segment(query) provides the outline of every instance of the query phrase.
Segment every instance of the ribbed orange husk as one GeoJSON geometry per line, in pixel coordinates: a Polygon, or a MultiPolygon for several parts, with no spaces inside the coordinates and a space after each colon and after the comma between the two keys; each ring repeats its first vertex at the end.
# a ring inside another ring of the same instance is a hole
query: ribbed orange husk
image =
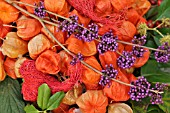
{"type": "Polygon", "coordinates": [[[23,39],[24,40],[29,40],[33,38],[35,36],[40,33],[42,27],[38,20],[34,19],[20,19],[22,20],[18,20],[17,23],[17,27],[18,27],[17,31],[17,35],[23,39]]]}
{"type": "Polygon", "coordinates": [[[130,8],[131,6],[135,1],[136,0],[110,0],[112,5],[116,11],[122,10],[122,9],[126,8],[130,8]]]}
{"type": "Polygon", "coordinates": [[[0,81],[3,81],[5,79],[6,75],[3,64],[4,62],[4,57],[1,51],[0,52],[0,81]]]}
{"type": "Polygon", "coordinates": [[[18,18],[19,14],[17,9],[11,5],[4,1],[0,1],[0,20],[2,20],[4,24],[6,24],[16,21],[18,18]]]}
{"type": "Polygon", "coordinates": [[[127,15],[127,20],[134,24],[136,27],[137,22],[139,21],[140,17],[136,10],[134,9],[131,9],[127,10],[127,12],[126,17],[127,15]]]}
{"type": "MultiPolygon", "coordinates": [[[[95,72],[87,67],[83,65],[83,73],[81,77],[82,82],[84,83],[87,89],[98,89],[99,87],[98,82],[100,81],[100,77],[101,75],[95,72]]],[[[100,71],[101,69],[102,71],[102,69],[96,58],[93,56],[89,57],[88,57],[84,59],[84,63],[85,61],[86,63],[100,71]]]]}
{"type": "MultiPolygon", "coordinates": [[[[108,85],[105,86],[103,90],[105,92],[103,93],[107,95],[106,96],[114,100],[115,101],[127,101],[130,97],[128,93],[130,89],[130,87],[119,83],[114,81],[113,79],[111,82],[110,88],[108,85]]],[[[122,81],[122,82],[130,84],[128,83],[130,83],[127,77],[118,69],[118,74],[116,78],[118,80],[122,81]]]]}
{"type": "Polygon", "coordinates": [[[14,79],[17,79],[15,72],[15,68],[14,70],[16,59],[11,58],[7,57],[4,63],[4,68],[8,76],[9,76],[14,79]]]}
{"type": "Polygon", "coordinates": [[[137,68],[141,67],[148,61],[150,54],[150,53],[149,49],[145,48],[146,49],[143,49],[147,51],[143,54],[143,57],[137,58],[136,59],[134,64],[133,67],[137,68]]]}
{"type": "Polygon", "coordinates": [[[67,46],[68,50],[69,50],[74,53],[76,53],[74,54],[80,53],[84,56],[91,56],[96,54],[97,52],[96,45],[94,41],[89,42],[85,42],[74,37],[76,36],[72,35],[66,40],[66,44],[69,46],[67,46]]]}
{"type": "Polygon", "coordinates": [[[61,60],[60,55],[55,52],[54,52],[51,50],[47,50],[41,54],[40,55],[36,60],[35,65],[37,70],[42,71],[40,72],[51,74],[56,74],[60,71],[61,67],[61,60]]]}
{"type": "Polygon", "coordinates": [[[106,113],[106,108],[108,104],[108,98],[104,95],[102,90],[88,90],[78,98],[76,102],[80,109],[83,113],[106,113]]]}

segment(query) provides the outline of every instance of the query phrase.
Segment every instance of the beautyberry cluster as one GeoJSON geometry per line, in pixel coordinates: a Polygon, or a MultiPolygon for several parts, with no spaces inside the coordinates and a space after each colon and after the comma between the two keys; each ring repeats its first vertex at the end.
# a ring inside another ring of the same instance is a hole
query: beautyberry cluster
{"type": "Polygon", "coordinates": [[[108,31],[110,32],[107,32],[102,36],[101,41],[98,45],[97,47],[99,54],[101,54],[107,51],[116,51],[118,47],[117,38],[116,36],[115,38],[112,32],[113,31],[108,31]]]}
{"type": "Polygon", "coordinates": [[[44,2],[40,1],[39,4],[33,4],[38,7],[34,9],[34,14],[39,17],[42,18],[44,18],[46,14],[44,4],[44,2]]]}
{"type": "Polygon", "coordinates": [[[72,61],[70,63],[71,65],[75,65],[78,61],[80,61],[84,59],[82,54],[80,53],[77,54],[77,55],[73,57],[72,61]]]}
{"type": "Polygon", "coordinates": [[[162,45],[158,47],[158,50],[163,50],[161,51],[157,51],[154,53],[156,61],[162,63],[166,63],[170,61],[170,47],[168,43],[169,42],[166,42],[162,44],[162,45]]]}
{"type": "Polygon", "coordinates": [[[132,67],[136,59],[135,56],[134,58],[132,52],[129,52],[123,51],[122,55],[119,56],[117,60],[117,63],[120,68],[126,69],[131,67],[131,65],[132,67]]]}
{"type": "Polygon", "coordinates": [[[103,75],[101,75],[101,79],[100,79],[99,83],[101,86],[105,86],[107,83],[110,87],[111,79],[116,78],[116,77],[118,73],[119,72],[115,69],[114,68],[112,64],[108,65],[110,66],[106,65],[105,67],[107,68],[104,70],[102,70],[103,75]]]}
{"type": "Polygon", "coordinates": [[[135,55],[137,57],[142,57],[144,53],[145,52],[147,51],[143,48],[141,47],[139,47],[145,44],[146,42],[146,36],[142,36],[140,37],[134,36],[134,39],[132,41],[133,44],[138,44],[139,46],[133,46],[132,52],[134,56],[135,55]]]}
{"type": "Polygon", "coordinates": [[[151,98],[151,100],[150,100],[152,104],[162,104],[163,103],[162,98],[161,92],[162,94],[164,90],[167,86],[167,84],[161,83],[156,83],[155,86],[155,88],[150,89],[154,91],[150,91],[149,95],[151,98]]]}
{"type": "Polygon", "coordinates": [[[61,22],[59,22],[59,30],[60,28],[63,32],[66,31],[68,32],[68,37],[75,32],[75,31],[78,26],[78,16],[74,15],[73,15],[69,17],[70,21],[69,20],[65,20],[61,22]]]}
{"type": "Polygon", "coordinates": [[[142,77],[140,77],[135,81],[131,83],[133,85],[130,89],[129,93],[130,97],[132,100],[141,101],[141,99],[142,99],[148,96],[150,87],[151,85],[146,79],[146,77],[145,79],[142,75],[142,77]]]}

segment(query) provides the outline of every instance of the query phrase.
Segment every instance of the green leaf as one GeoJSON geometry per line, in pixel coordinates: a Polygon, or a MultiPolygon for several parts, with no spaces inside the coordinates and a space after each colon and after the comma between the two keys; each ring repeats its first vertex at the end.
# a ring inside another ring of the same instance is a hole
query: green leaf
{"type": "Polygon", "coordinates": [[[145,15],[147,20],[155,20],[157,17],[158,10],[158,6],[154,5],[156,6],[154,6],[148,11],[146,15],[145,15]]]}
{"type": "Polygon", "coordinates": [[[148,81],[153,82],[157,82],[170,83],[170,72],[168,72],[170,69],[169,65],[167,64],[161,64],[156,62],[156,60],[154,60],[150,59],[141,69],[141,76],[145,76],[146,77],[148,81]]]}
{"type": "Polygon", "coordinates": [[[39,107],[43,110],[47,108],[47,106],[49,99],[51,95],[51,91],[47,84],[42,84],[38,89],[38,96],[37,103],[39,107]]]}
{"type": "Polygon", "coordinates": [[[160,109],[158,105],[153,105],[151,104],[148,106],[147,113],[166,113],[160,109]]]}
{"type": "Polygon", "coordinates": [[[169,113],[170,113],[170,86],[169,89],[165,91],[162,99],[164,103],[159,105],[159,106],[164,112],[169,113]]]}
{"type": "Polygon", "coordinates": [[[58,92],[51,96],[52,97],[50,97],[47,107],[48,105],[47,110],[52,110],[58,107],[60,104],[65,95],[65,93],[61,91],[62,92],[58,92]]]}
{"type": "Polygon", "coordinates": [[[163,1],[158,9],[158,11],[157,20],[161,20],[160,19],[165,17],[166,18],[170,18],[170,6],[169,8],[170,4],[170,0],[163,0],[163,1]]]}
{"type": "Polygon", "coordinates": [[[26,113],[39,113],[39,111],[32,105],[27,105],[24,109],[26,113]]]}
{"type": "Polygon", "coordinates": [[[17,80],[14,80],[8,77],[4,80],[5,81],[0,82],[0,113],[24,113],[24,110],[25,104],[22,98],[20,86],[17,80]]]}

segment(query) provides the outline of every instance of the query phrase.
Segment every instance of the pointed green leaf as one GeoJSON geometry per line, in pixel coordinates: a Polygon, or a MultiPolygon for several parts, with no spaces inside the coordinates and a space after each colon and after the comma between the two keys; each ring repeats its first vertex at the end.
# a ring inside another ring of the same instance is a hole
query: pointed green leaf
{"type": "Polygon", "coordinates": [[[26,113],[39,113],[39,111],[32,105],[27,105],[24,109],[26,113]]]}
{"type": "Polygon", "coordinates": [[[14,80],[8,77],[4,80],[5,81],[0,82],[0,113],[24,113],[24,110],[25,104],[22,98],[20,86],[17,80],[14,80]]]}
{"type": "Polygon", "coordinates": [[[61,91],[62,92],[58,92],[51,96],[52,97],[50,97],[47,107],[48,105],[47,110],[52,110],[58,107],[60,104],[65,95],[65,93],[61,91]]]}
{"type": "Polygon", "coordinates": [[[158,11],[157,20],[161,20],[160,19],[165,17],[166,18],[170,18],[170,6],[169,8],[170,4],[170,0],[163,0],[163,1],[158,9],[158,11]]]}
{"type": "Polygon", "coordinates": [[[47,84],[42,84],[38,89],[38,96],[37,103],[39,107],[43,110],[45,110],[47,107],[48,102],[51,95],[51,91],[47,84]]]}

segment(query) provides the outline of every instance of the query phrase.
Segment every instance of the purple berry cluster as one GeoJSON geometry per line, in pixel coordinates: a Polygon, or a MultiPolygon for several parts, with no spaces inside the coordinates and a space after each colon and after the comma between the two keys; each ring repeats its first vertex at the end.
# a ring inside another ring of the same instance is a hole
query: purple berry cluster
{"type": "MultiPolygon", "coordinates": [[[[144,50],[144,48],[138,46],[133,46],[132,52],[134,56],[135,55],[137,57],[142,57],[145,51],[146,52],[146,50],[144,50]]],[[[135,36],[134,35],[134,39],[132,41],[133,44],[137,44],[142,46],[143,45],[146,43],[146,36],[139,37],[135,36]]]]}
{"type": "Polygon", "coordinates": [[[129,52],[123,51],[122,55],[119,56],[117,60],[117,63],[120,68],[126,69],[131,67],[131,65],[132,67],[136,59],[135,56],[134,58],[132,52],[129,52]]]}
{"type": "Polygon", "coordinates": [[[169,42],[166,42],[162,44],[162,45],[158,47],[158,50],[163,50],[161,51],[157,51],[154,53],[156,61],[162,63],[166,63],[170,61],[170,47],[168,43],[169,42]]]}
{"type": "Polygon", "coordinates": [[[162,97],[161,93],[157,93],[160,92],[162,92],[162,94],[164,90],[167,86],[167,84],[161,83],[156,83],[155,86],[155,88],[150,89],[154,91],[150,91],[149,95],[151,98],[151,100],[150,100],[152,104],[162,104],[163,103],[162,98],[162,97]],[[155,92],[156,91],[158,92],[155,92]]]}
{"type": "Polygon", "coordinates": [[[59,22],[59,30],[60,28],[63,32],[66,31],[68,32],[68,37],[72,34],[74,33],[78,26],[78,16],[74,15],[73,15],[68,18],[72,21],[66,20],[65,20],[61,22],[59,22]]]}
{"type": "Polygon", "coordinates": [[[71,65],[75,65],[78,61],[80,61],[84,59],[82,54],[80,53],[77,54],[77,55],[73,57],[72,61],[70,63],[71,65]]]}
{"type": "Polygon", "coordinates": [[[116,77],[118,73],[119,72],[115,69],[114,68],[112,64],[108,65],[110,66],[106,65],[105,67],[107,68],[104,70],[102,70],[103,75],[101,75],[101,80],[100,78],[99,84],[102,86],[106,86],[104,85],[109,84],[110,87],[111,83],[110,85],[111,81],[111,79],[116,78],[116,77]]]}
{"type": "Polygon", "coordinates": [[[89,30],[83,28],[79,26],[77,29],[77,33],[75,33],[75,37],[81,40],[84,40],[86,42],[90,42],[97,38],[98,38],[98,25],[97,25],[93,23],[92,23],[88,25],[88,28],[89,30]]]}
{"type": "Polygon", "coordinates": [[[38,5],[37,4],[33,4],[38,7],[34,9],[34,14],[37,16],[41,18],[44,18],[46,14],[44,4],[44,2],[40,1],[38,5]]]}
{"type": "Polygon", "coordinates": [[[107,32],[102,36],[101,41],[98,45],[97,47],[99,54],[102,54],[107,51],[116,51],[118,47],[117,38],[116,36],[115,38],[112,32],[113,31],[108,31],[110,32],[107,32]]]}
{"type": "Polygon", "coordinates": [[[142,99],[148,96],[150,87],[152,85],[145,79],[147,78],[144,78],[143,76],[139,78],[135,81],[131,83],[133,85],[130,89],[129,93],[130,97],[132,100],[141,101],[141,99],[142,99]]]}

